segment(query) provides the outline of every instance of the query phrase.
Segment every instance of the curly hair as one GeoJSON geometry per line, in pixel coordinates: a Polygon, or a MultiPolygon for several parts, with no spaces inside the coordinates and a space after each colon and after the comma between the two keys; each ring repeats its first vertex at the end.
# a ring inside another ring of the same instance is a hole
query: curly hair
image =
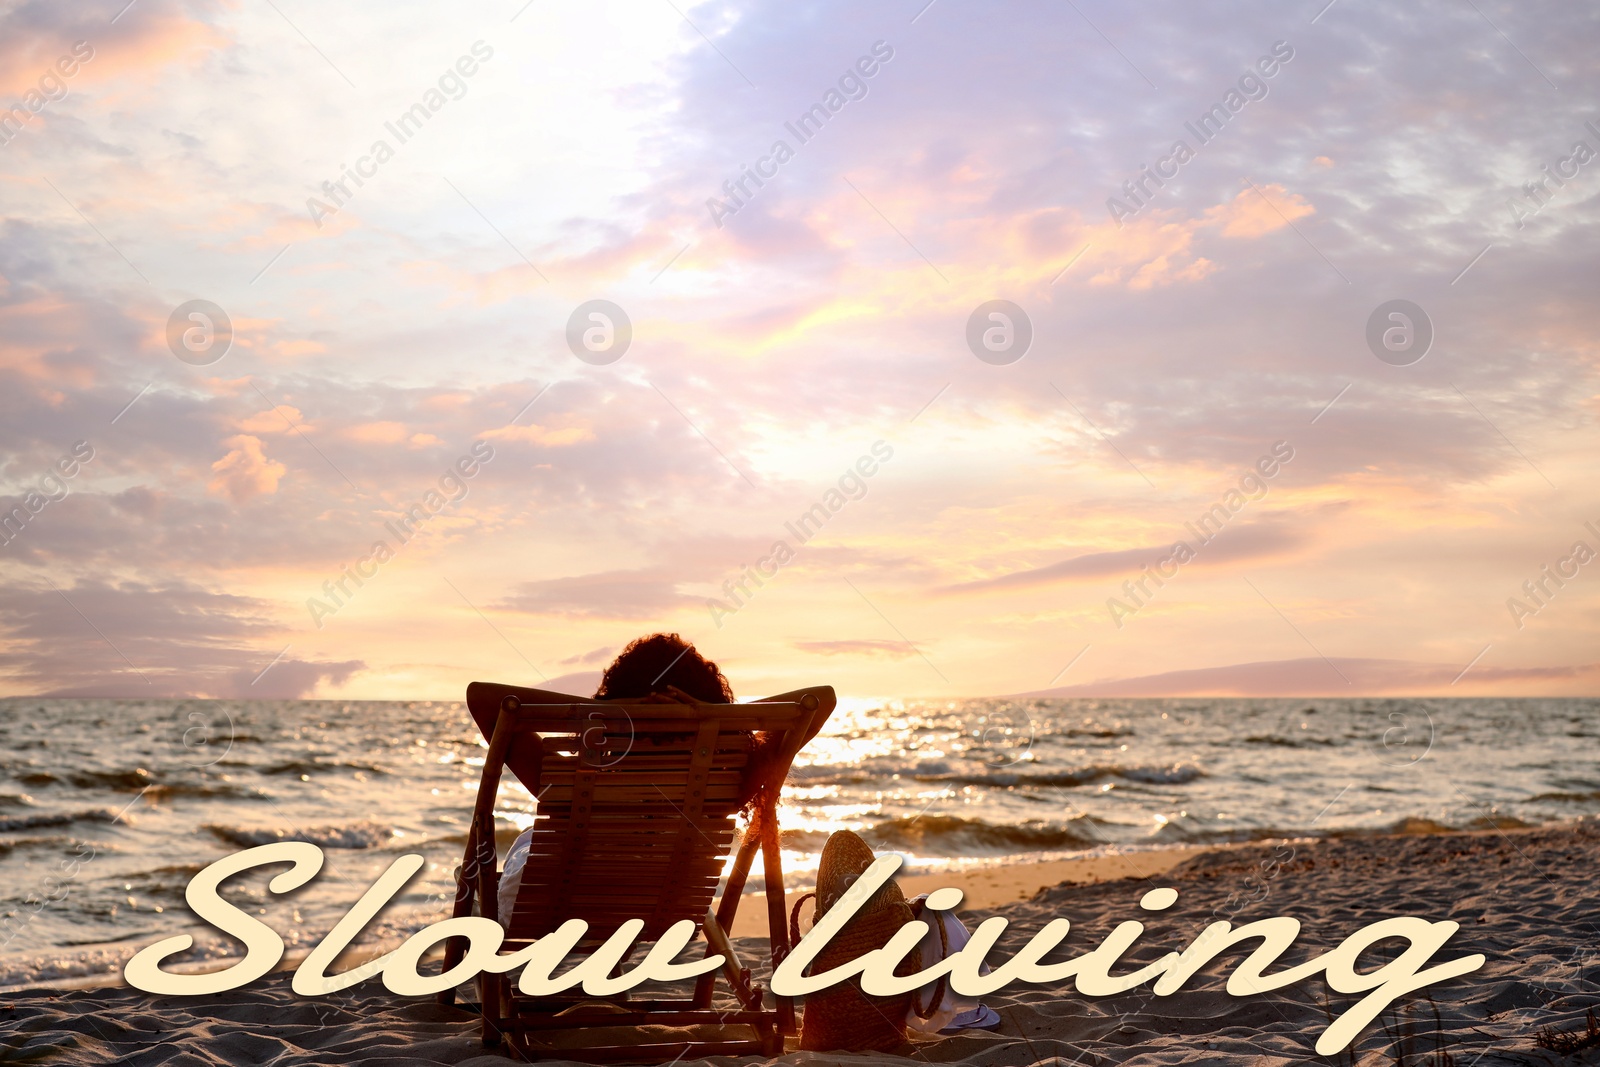
{"type": "Polygon", "coordinates": [[[635,639],[626,646],[606,669],[595,695],[596,699],[639,699],[654,693],[665,693],[669,686],[674,686],[693,697],[709,703],[734,703],[734,691],[715,663],[706,659],[677,633],[656,633],[635,639]]]}

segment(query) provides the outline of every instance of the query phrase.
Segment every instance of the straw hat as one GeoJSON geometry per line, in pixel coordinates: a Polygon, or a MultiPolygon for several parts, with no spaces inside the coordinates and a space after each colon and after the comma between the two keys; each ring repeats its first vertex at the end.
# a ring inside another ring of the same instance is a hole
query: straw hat
{"type": "MultiPolygon", "coordinates": [[[[911,993],[885,997],[868,996],[861,991],[859,976],[806,997],[800,1045],[803,1050],[893,1051],[906,1044],[906,1019],[911,993]]],[[[891,879],[876,891],[833,938],[811,966],[812,973],[822,973],[883,946],[914,915],[898,885],[891,879]]],[[[799,918],[801,905],[811,896],[817,900],[813,923],[820,921],[875,859],[873,851],[859,836],[849,831],[837,831],[827,840],[820,861],[816,892],[802,896],[794,905],[790,922],[791,945],[800,941],[799,918]]],[[[920,968],[919,953],[914,951],[897,969],[896,974],[909,974],[920,968]]]]}

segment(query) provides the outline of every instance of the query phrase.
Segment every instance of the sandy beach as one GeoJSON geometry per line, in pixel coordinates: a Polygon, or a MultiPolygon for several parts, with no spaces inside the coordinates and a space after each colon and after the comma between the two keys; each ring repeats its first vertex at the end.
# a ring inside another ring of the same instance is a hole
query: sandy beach
{"type": "MultiPolygon", "coordinates": [[[[1360,925],[1405,913],[1462,924],[1441,957],[1483,952],[1488,961],[1480,970],[1409,999],[1364,1031],[1342,1064],[1600,1064],[1600,1047],[1561,1056],[1536,1044],[1539,1030],[1581,1031],[1586,1010],[1600,1004],[1600,904],[1592,886],[1600,855],[1600,825],[1587,821],[1560,828],[1279,842],[1210,850],[1176,850],[907,878],[908,893],[950,883],[969,891],[968,925],[998,913],[1012,922],[995,955],[1007,957],[1048,920],[1063,915],[1074,922],[1067,948],[1082,952],[1135,912],[1138,896],[1156,884],[1177,889],[1179,902],[1150,926],[1129,961],[1144,961],[1184,944],[1207,923],[1230,916],[1239,923],[1272,915],[1295,915],[1305,926],[1287,961],[1330,948],[1360,925]]],[[[234,993],[188,999],[156,998],[119,987],[11,993],[0,1001],[0,1035],[6,1063],[155,1064],[493,1064],[506,1058],[480,1047],[474,1012],[394,996],[375,981],[315,1002],[294,996],[279,973],[234,993]]],[[[1057,1064],[1293,1064],[1324,1061],[1310,1047],[1329,1021],[1353,999],[1335,994],[1330,1006],[1320,977],[1268,994],[1234,999],[1220,987],[1231,964],[1224,958],[1176,994],[1157,999],[1145,988],[1098,1000],[1066,990],[1014,985],[987,999],[1004,1020],[999,1031],[917,1038],[915,1060],[988,1066],[1057,1064]]],[[[792,1048],[774,1063],[815,1064],[910,1062],[906,1056],[802,1053],[792,1048]]],[[[738,945],[747,962],[764,957],[765,939],[740,935],[738,945]]]]}

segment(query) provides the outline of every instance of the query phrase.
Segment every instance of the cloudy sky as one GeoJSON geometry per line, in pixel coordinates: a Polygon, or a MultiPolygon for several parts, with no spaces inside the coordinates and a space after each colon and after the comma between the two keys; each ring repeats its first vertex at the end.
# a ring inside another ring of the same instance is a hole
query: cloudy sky
{"type": "Polygon", "coordinates": [[[853,695],[954,696],[1019,692],[1596,693],[1600,592],[1600,517],[1595,272],[1600,182],[1599,10],[1550,2],[1110,4],[568,2],[313,4],[304,0],[32,2],[0,4],[0,262],[0,693],[457,698],[473,678],[529,683],[598,668],[632,635],[673,628],[720,661],[742,696],[826,681],[853,695]],[[587,316],[594,299],[622,309],[628,330],[587,316]]]}

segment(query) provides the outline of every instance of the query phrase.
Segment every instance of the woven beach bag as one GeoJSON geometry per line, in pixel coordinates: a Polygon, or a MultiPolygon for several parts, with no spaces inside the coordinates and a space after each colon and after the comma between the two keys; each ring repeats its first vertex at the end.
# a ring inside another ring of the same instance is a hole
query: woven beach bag
{"type": "MultiPolygon", "coordinates": [[[[815,1051],[891,1051],[906,1044],[906,1020],[913,994],[879,997],[863,994],[858,976],[807,997],[803,1015],[800,1048],[815,1051]]],[[[914,914],[897,884],[891,878],[868,900],[819,955],[809,970],[819,974],[883,946],[914,914]]],[[[822,919],[875,859],[872,849],[855,833],[837,830],[826,842],[820,861],[816,892],[803,895],[795,904],[790,917],[791,945],[800,942],[799,911],[807,898],[816,897],[813,925],[822,919]]],[[[920,969],[919,952],[913,951],[894,973],[906,976],[920,969]]]]}

